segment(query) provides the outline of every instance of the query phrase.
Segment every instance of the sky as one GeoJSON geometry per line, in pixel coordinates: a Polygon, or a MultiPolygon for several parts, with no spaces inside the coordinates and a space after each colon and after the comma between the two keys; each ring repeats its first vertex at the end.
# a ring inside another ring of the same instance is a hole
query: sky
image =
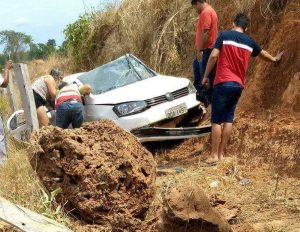
{"type": "MultiPolygon", "coordinates": [[[[57,44],[60,45],[64,40],[64,36],[63,31],[66,27],[69,24],[76,21],[81,14],[88,12],[94,9],[101,9],[110,2],[114,0],[0,0],[0,31],[5,30],[12,30],[25,33],[32,36],[34,43],[46,43],[50,39],[55,39],[57,44]]],[[[1,51],[4,48],[0,48],[1,51]]]]}

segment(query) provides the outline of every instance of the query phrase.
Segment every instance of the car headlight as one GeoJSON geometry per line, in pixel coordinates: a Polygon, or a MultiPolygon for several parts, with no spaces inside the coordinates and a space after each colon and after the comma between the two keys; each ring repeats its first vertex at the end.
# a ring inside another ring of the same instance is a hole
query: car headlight
{"type": "Polygon", "coordinates": [[[137,101],[135,102],[131,102],[123,103],[116,105],[113,107],[113,111],[120,117],[126,116],[134,114],[139,113],[147,109],[147,103],[144,101],[137,101]]]}
{"type": "Polygon", "coordinates": [[[197,91],[193,84],[190,82],[188,86],[189,94],[193,94],[197,92],[197,91]]]}

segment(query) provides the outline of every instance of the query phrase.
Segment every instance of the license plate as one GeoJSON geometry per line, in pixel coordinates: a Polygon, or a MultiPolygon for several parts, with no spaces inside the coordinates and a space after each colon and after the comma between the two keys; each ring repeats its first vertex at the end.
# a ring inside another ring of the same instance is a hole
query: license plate
{"type": "Polygon", "coordinates": [[[173,107],[165,111],[166,115],[166,116],[168,119],[177,117],[178,116],[182,115],[188,112],[186,104],[184,103],[185,104],[181,104],[175,107],[173,107]]]}

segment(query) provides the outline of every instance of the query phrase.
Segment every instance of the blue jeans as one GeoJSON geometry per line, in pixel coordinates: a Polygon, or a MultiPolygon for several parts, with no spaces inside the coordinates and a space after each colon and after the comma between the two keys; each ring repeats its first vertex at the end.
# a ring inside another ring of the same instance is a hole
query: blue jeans
{"type": "Polygon", "coordinates": [[[197,90],[198,94],[204,94],[204,95],[208,100],[209,104],[211,101],[213,87],[213,85],[215,74],[215,67],[214,69],[209,75],[209,87],[207,88],[206,89],[203,85],[202,87],[202,82],[205,72],[206,68],[212,49],[205,49],[203,52],[202,61],[200,64],[196,57],[195,61],[194,59],[193,65],[194,81],[194,85],[197,90]]]}
{"type": "Polygon", "coordinates": [[[236,107],[243,90],[243,88],[239,83],[235,82],[226,82],[215,85],[213,88],[212,105],[211,122],[215,124],[230,123],[232,123],[234,119],[234,115],[236,107]]]}
{"type": "Polygon", "coordinates": [[[73,128],[79,128],[82,124],[84,120],[84,113],[83,104],[79,102],[75,101],[68,101],[61,103],[58,107],[56,111],[56,126],[61,127],[59,128],[67,129],[71,123],[73,128]]]}

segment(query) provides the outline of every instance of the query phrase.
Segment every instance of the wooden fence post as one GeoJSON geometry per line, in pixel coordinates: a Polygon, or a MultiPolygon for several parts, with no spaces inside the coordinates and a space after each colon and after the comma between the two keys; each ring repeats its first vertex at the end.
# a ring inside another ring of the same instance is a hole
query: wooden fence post
{"type": "Polygon", "coordinates": [[[6,89],[7,91],[7,96],[11,112],[9,113],[14,113],[17,109],[16,104],[14,91],[13,82],[12,73],[13,72],[9,71],[9,83],[6,89]]]}
{"type": "Polygon", "coordinates": [[[16,77],[16,81],[19,89],[25,116],[26,122],[31,133],[34,130],[38,131],[39,130],[39,126],[34,98],[31,86],[30,78],[29,75],[27,65],[25,64],[19,63],[21,64],[14,64],[14,69],[16,77]]]}
{"type": "Polygon", "coordinates": [[[20,206],[12,203],[1,197],[0,198],[0,221],[3,221],[19,229],[24,232],[71,232],[73,231],[55,221],[37,213],[20,206]]]}

